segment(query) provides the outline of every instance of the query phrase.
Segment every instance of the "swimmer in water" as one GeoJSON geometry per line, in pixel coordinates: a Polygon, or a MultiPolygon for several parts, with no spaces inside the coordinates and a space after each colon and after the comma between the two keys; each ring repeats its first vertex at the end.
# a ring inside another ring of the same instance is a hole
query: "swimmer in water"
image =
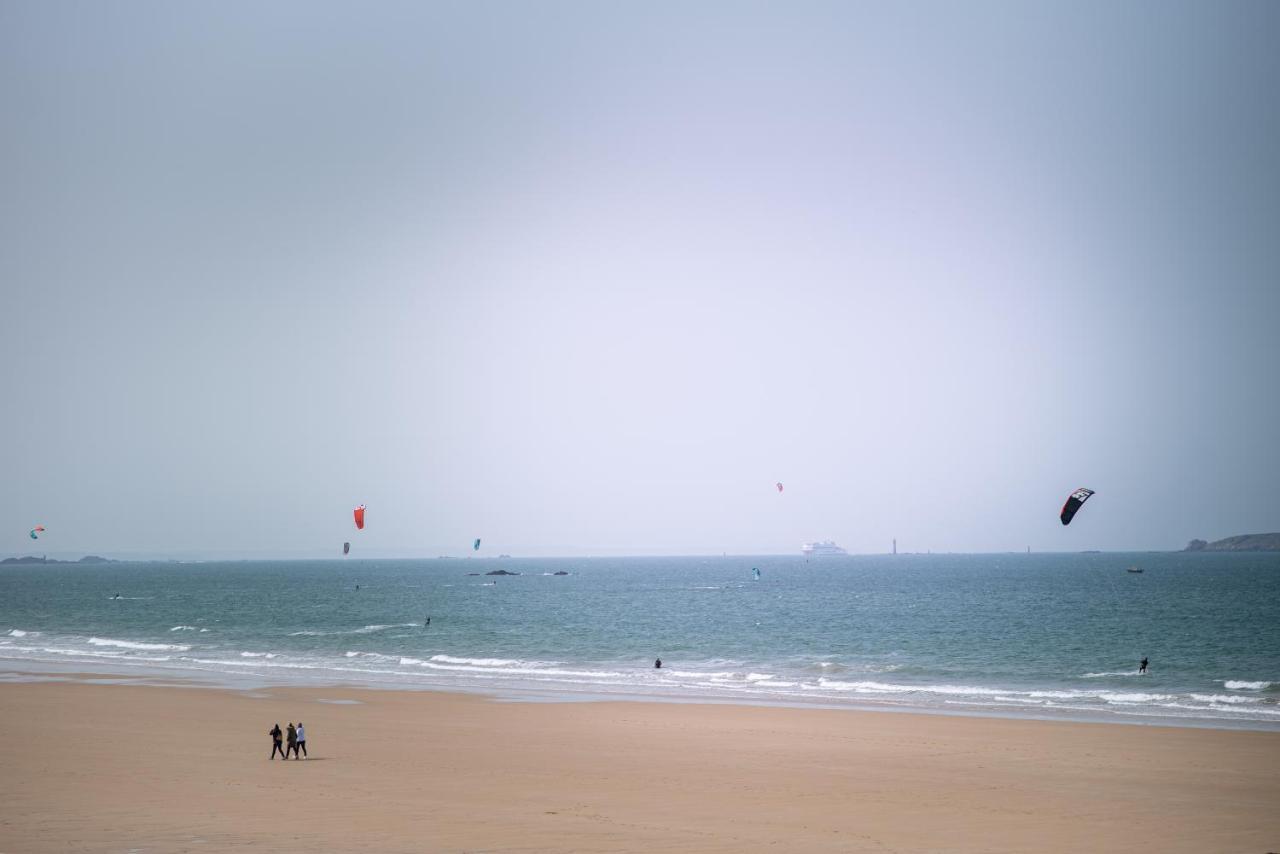
{"type": "Polygon", "coordinates": [[[662,666],[662,662],[660,658],[656,659],[654,665],[655,669],[660,669],[662,666]]]}

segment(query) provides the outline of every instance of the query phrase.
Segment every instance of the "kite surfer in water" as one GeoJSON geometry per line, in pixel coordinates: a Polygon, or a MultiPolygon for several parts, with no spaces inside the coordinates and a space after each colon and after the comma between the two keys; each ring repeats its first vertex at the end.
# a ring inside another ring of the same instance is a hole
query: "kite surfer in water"
{"type": "Polygon", "coordinates": [[[1146,674],[1148,669],[1148,658],[1144,656],[1140,663],[1140,666],[1138,672],[1140,674],[1146,674]]]}
{"type": "Polygon", "coordinates": [[[654,665],[655,669],[660,669],[662,666],[662,662],[660,658],[656,659],[654,665]]]}

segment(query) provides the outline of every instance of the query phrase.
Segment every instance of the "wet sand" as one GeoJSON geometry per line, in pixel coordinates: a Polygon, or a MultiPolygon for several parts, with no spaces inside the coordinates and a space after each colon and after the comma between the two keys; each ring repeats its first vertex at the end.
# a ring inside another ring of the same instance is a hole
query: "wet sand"
{"type": "Polygon", "coordinates": [[[1280,851],[1280,733],[948,717],[934,715],[651,703],[502,703],[475,696],[330,688],[294,688],[244,692],[216,689],[40,683],[0,685],[0,852],[99,851],[642,851],[1251,852],[1280,851]],[[311,760],[270,761],[270,726],[305,721],[311,760]]]}

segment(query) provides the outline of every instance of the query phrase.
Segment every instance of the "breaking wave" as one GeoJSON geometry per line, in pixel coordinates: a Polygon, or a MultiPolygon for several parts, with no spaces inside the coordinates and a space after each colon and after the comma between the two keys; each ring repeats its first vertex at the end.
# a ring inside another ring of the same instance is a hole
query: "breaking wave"
{"type": "Polygon", "coordinates": [[[190,645],[174,644],[144,643],[106,638],[90,637],[88,643],[95,646],[150,651],[170,651],[185,652],[191,649],[190,645]]]}
{"type": "Polygon", "coordinates": [[[1231,690],[1265,691],[1271,687],[1273,683],[1268,681],[1244,681],[1228,680],[1224,682],[1224,688],[1231,690]]]}

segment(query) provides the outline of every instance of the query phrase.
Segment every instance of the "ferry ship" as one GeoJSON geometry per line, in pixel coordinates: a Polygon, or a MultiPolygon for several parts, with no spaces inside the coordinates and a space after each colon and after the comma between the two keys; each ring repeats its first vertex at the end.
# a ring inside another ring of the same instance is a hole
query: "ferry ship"
{"type": "Polygon", "coordinates": [[[802,545],[802,554],[806,557],[843,556],[848,554],[846,550],[840,547],[830,540],[827,541],[806,543],[802,545]]]}

